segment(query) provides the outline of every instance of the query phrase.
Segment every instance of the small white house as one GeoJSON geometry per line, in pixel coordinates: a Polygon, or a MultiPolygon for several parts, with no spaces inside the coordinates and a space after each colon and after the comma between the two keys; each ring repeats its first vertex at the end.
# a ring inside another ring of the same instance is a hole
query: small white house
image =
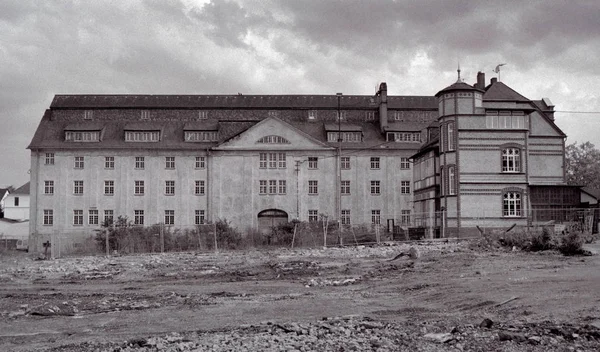
{"type": "Polygon", "coordinates": [[[7,196],[5,200],[5,207],[4,216],[6,219],[21,220],[29,220],[30,196],[30,182],[26,183],[7,196]]]}

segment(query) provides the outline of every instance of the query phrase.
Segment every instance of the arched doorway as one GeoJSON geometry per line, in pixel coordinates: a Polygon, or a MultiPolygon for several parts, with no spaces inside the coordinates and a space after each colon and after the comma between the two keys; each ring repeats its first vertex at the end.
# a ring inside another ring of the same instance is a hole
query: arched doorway
{"type": "Polygon", "coordinates": [[[284,211],[276,209],[270,209],[262,211],[258,214],[258,228],[261,233],[268,233],[271,231],[271,227],[276,226],[280,224],[284,224],[288,222],[288,214],[284,211]]]}

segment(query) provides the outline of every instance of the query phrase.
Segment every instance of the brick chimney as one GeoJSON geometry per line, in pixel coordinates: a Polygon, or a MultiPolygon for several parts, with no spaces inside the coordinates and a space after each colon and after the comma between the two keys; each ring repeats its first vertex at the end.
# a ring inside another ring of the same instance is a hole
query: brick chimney
{"type": "Polygon", "coordinates": [[[380,127],[382,134],[388,126],[387,107],[387,86],[386,82],[382,82],[379,87],[377,94],[379,97],[379,111],[380,127]]]}
{"type": "Polygon", "coordinates": [[[477,74],[477,79],[476,88],[482,89],[482,91],[485,87],[485,73],[484,73],[480,71],[477,74]]]}
{"type": "Polygon", "coordinates": [[[497,83],[497,77],[492,77],[490,83],[491,81],[491,85],[492,85],[496,83],[497,83]]]}

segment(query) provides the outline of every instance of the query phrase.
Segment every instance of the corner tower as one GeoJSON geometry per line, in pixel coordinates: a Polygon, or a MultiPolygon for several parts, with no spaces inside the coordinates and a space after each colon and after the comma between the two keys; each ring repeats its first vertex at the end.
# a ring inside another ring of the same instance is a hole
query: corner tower
{"type": "Polygon", "coordinates": [[[444,216],[443,225],[445,236],[452,236],[461,226],[461,211],[460,148],[460,130],[468,127],[469,121],[478,116],[484,120],[484,111],[482,107],[482,102],[484,91],[477,86],[477,88],[463,82],[460,76],[460,68],[458,68],[458,80],[453,84],[441,90],[435,95],[438,102],[439,115],[438,119],[440,135],[439,141],[440,185],[440,201],[444,216]]]}

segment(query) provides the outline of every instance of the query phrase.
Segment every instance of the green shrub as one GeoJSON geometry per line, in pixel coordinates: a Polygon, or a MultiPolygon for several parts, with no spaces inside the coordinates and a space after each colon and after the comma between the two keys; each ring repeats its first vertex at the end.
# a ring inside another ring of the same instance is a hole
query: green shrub
{"type": "Polygon", "coordinates": [[[583,239],[579,232],[572,232],[566,234],[562,239],[561,243],[558,249],[564,255],[570,256],[577,255],[583,255],[586,251],[582,247],[583,243],[583,239]]]}
{"type": "Polygon", "coordinates": [[[551,231],[544,227],[541,233],[532,233],[531,235],[530,244],[527,250],[532,251],[542,251],[549,250],[557,248],[556,247],[552,240],[552,236],[551,231]]]}

